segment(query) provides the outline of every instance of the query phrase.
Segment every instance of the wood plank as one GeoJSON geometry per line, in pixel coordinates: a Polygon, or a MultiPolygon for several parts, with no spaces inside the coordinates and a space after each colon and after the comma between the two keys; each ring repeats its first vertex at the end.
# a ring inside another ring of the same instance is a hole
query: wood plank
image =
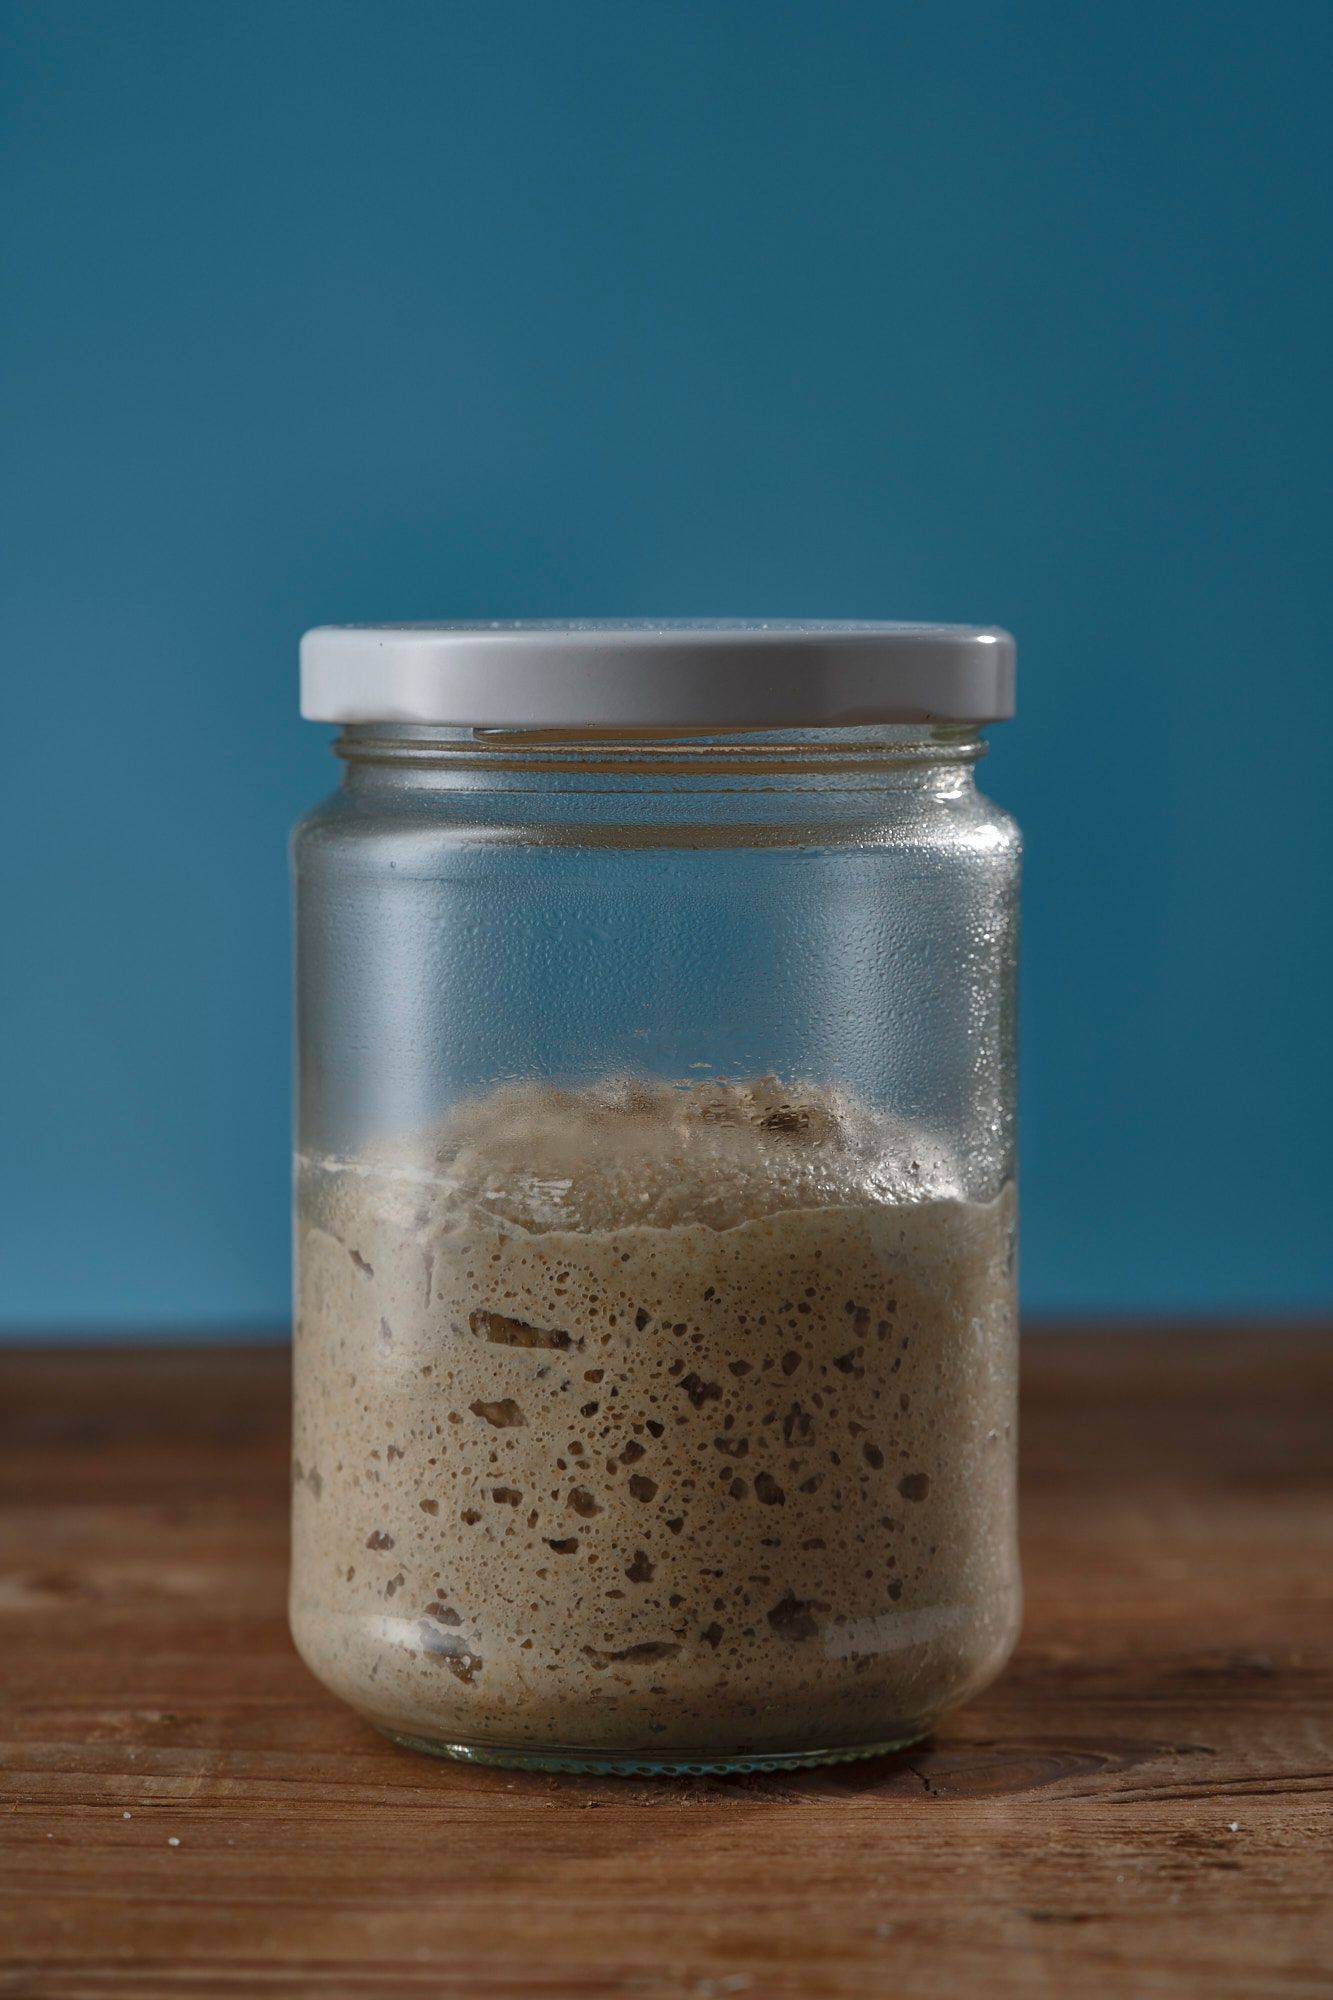
{"type": "Polygon", "coordinates": [[[450,1767],[388,1746],[322,1691],[296,1660],[284,1631],[287,1357],[281,1348],[0,1351],[0,1993],[75,2000],[167,1995],[465,1995],[487,2000],[625,1995],[637,2000],[822,2000],[854,1995],[1328,1995],[1333,1986],[1333,1340],[1324,1329],[1043,1334],[1026,1343],[1022,1523],[1029,1607],[1022,1646],[1003,1680],[906,1756],[817,1772],[730,1780],[582,1780],[450,1767]]]}

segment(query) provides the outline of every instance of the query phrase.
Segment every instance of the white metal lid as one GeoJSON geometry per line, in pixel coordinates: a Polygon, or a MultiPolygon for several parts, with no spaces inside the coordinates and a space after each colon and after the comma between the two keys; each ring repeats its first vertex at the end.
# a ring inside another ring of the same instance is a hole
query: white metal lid
{"type": "Polygon", "coordinates": [[[331,626],[312,629],[301,638],[301,713],[318,721],[432,723],[484,727],[699,727],[774,728],[895,722],[982,722],[1008,718],[1014,710],[1015,644],[1005,630],[970,626],[841,621],[609,620],[331,626]]]}

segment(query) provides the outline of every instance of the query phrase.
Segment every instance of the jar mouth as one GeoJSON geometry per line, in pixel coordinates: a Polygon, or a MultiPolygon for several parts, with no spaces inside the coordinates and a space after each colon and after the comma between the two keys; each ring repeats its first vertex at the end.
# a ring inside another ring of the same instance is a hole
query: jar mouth
{"type": "Polygon", "coordinates": [[[986,754],[986,744],[975,724],[926,722],[772,730],[641,727],[518,728],[377,721],[344,724],[332,747],[348,765],[389,765],[538,774],[568,772],[586,776],[661,777],[825,777],[842,772],[870,779],[875,773],[970,766],[986,754]]]}

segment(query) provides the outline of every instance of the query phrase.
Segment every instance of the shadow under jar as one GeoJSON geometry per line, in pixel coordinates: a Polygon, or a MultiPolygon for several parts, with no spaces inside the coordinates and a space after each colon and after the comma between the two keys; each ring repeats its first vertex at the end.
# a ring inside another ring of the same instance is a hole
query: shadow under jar
{"type": "Polygon", "coordinates": [[[342,786],[296,829],[298,1087],[292,1633],[312,1672],[384,1731],[419,1748],[480,1761],[602,1771],[759,1769],[853,1757],[908,1743],[998,1673],[1018,1633],[1013,998],[1019,835],[973,783],[980,724],[1012,713],[1013,641],[990,629],[879,625],[560,625],[322,628],[302,642],[303,713],[341,725],[342,786]]]}

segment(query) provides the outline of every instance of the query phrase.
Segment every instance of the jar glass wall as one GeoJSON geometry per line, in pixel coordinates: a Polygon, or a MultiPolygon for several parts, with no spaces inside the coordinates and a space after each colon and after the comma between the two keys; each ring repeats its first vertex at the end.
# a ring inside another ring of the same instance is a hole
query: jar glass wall
{"type": "Polygon", "coordinates": [[[695,734],[514,731],[364,722],[343,731],[344,784],[295,835],[299,1050],[292,1625],[301,1654],[324,1682],[393,1736],[458,1756],[602,1769],[716,1768],[820,1761],[909,1741],[997,1672],[1016,1637],[1013,977],[1018,848],[1014,825],[975,788],[973,729],[919,724],[695,734]]]}

